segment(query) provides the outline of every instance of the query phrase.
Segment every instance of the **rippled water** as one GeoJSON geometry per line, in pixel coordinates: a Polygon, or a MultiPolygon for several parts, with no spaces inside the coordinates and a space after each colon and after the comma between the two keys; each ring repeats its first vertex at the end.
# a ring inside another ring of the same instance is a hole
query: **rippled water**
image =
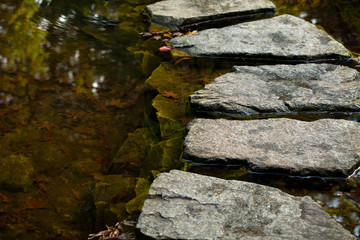
{"type": "MultiPolygon", "coordinates": [[[[233,63],[215,62],[210,60],[173,58],[157,49],[164,43],[154,40],[145,40],[138,34],[148,30],[149,24],[142,13],[145,5],[154,1],[129,0],[125,1],[82,0],[75,1],[61,0],[1,0],[0,5],[0,233],[0,239],[86,239],[88,234],[105,229],[105,224],[113,225],[118,221],[137,218],[142,200],[152,179],[159,172],[177,168],[230,179],[240,179],[275,186],[295,195],[308,195],[321,204],[333,217],[356,235],[360,235],[360,189],[357,175],[348,180],[302,179],[249,174],[244,170],[220,170],[196,167],[183,163],[180,158],[184,125],[193,117],[189,111],[186,102],[186,95],[228,70],[233,63]],[[156,96],[154,91],[145,90],[144,82],[161,62],[166,62],[162,67],[166,79],[170,78],[179,82],[165,84],[174,87],[174,94],[180,94],[179,98],[157,97],[157,108],[161,114],[156,115],[150,101],[156,96]],[[173,116],[172,120],[163,116],[173,116]]],[[[355,0],[307,1],[275,0],[279,12],[293,14],[320,25],[353,52],[360,52],[360,7],[355,0]]]]}

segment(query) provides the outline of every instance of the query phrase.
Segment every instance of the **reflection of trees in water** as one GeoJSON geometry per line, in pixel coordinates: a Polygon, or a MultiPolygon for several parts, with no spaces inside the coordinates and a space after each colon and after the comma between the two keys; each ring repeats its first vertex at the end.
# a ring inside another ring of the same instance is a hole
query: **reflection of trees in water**
{"type": "MultiPolygon", "coordinates": [[[[124,47],[132,47],[136,49],[141,42],[140,36],[133,41],[126,43],[117,24],[118,20],[111,20],[96,13],[98,8],[105,7],[106,1],[65,1],[61,0],[43,1],[28,0],[14,1],[9,0],[0,4],[0,59],[2,63],[0,75],[0,156],[2,160],[0,164],[0,172],[7,171],[11,181],[0,177],[0,235],[13,239],[39,239],[46,235],[66,238],[78,234],[81,229],[87,232],[95,223],[94,203],[91,194],[95,184],[101,181],[101,172],[106,171],[108,162],[131,131],[141,125],[143,113],[142,103],[143,85],[143,75],[132,54],[124,47]],[[16,182],[16,178],[23,179],[23,186],[16,182]],[[33,229],[30,234],[26,229],[33,229]]],[[[135,196],[126,194],[119,200],[123,205],[135,196]]],[[[121,213],[126,217],[126,210],[122,209],[121,213]]],[[[132,176],[128,179],[135,181],[132,176]]]]}

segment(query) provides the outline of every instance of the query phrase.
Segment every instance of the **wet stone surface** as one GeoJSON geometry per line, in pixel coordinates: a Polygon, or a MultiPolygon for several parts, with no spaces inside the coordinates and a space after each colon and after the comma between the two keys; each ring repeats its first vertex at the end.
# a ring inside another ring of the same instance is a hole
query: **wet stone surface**
{"type": "Polygon", "coordinates": [[[156,239],[327,239],[357,239],[346,230],[325,212],[321,210],[320,206],[309,197],[295,197],[274,188],[246,182],[225,180],[174,170],[169,173],[164,173],[158,176],[150,187],[149,194],[144,204],[137,226],[143,234],[156,239]]]}
{"type": "Polygon", "coordinates": [[[282,114],[294,114],[298,112],[328,112],[360,112],[360,106],[359,94],[360,90],[360,78],[357,71],[348,67],[329,64],[300,64],[298,65],[265,65],[253,67],[254,66],[238,66],[234,67],[235,71],[216,78],[211,84],[206,85],[204,89],[196,92],[190,96],[190,103],[193,110],[197,112],[206,112],[217,113],[241,116],[250,116],[262,114],[269,114],[273,115],[282,114]]]}
{"type": "Polygon", "coordinates": [[[350,59],[350,53],[343,45],[336,41],[325,32],[319,29],[314,25],[300,18],[289,15],[282,15],[273,18],[239,24],[218,29],[210,29],[198,32],[198,33],[184,36],[173,39],[170,42],[174,47],[186,51],[192,55],[203,57],[220,57],[224,58],[233,57],[247,61],[251,60],[262,61],[278,61],[305,62],[309,61],[318,62],[342,62],[350,59]]]}
{"type": "Polygon", "coordinates": [[[291,175],[310,176],[343,177],[350,176],[359,165],[360,133],[360,123],[345,120],[323,119],[311,122],[307,122],[282,118],[284,119],[251,120],[247,121],[216,119],[195,119],[188,126],[189,131],[184,143],[184,152],[183,159],[201,164],[230,166],[245,165],[253,172],[282,173],[291,175]]]}
{"type": "Polygon", "coordinates": [[[258,15],[273,14],[276,12],[275,6],[270,0],[225,0],[221,1],[213,0],[199,0],[195,1],[189,0],[168,0],[162,1],[147,6],[147,10],[152,19],[152,22],[171,28],[188,27],[194,27],[200,24],[213,24],[216,22],[225,21],[231,19],[237,19],[241,20],[253,18],[258,15]]]}

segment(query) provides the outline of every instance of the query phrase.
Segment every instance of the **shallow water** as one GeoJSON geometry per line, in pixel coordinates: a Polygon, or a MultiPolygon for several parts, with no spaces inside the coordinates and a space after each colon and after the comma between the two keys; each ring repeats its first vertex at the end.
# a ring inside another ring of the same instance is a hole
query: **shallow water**
{"type": "MultiPolygon", "coordinates": [[[[187,106],[187,95],[220,74],[230,70],[232,63],[212,60],[172,58],[169,54],[158,51],[162,41],[142,39],[139,33],[148,30],[149,24],[142,14],[144,5],[155,1],[130,0],[126,1],[80,0],[76,1],[58,0],[1,0],[0,5],[0,173],[0,239],[86,239],[89,233],[94,233],[125,219],[136,220],[144,196],[151,181],[157,173],[176,168],[229,179],[240,179],[278,187],[294,195],[308,195],[321,204],[333,217],[356,235],[360,235],[360,197],[359,178],[356,174],[352,179],[302,179],[279,176],[251,174],[244,169],[223,170],[194,166],[181,161],[182,139],[185,134],[184,127],[193,117],[187,106]],[[157,88],[161,93],[154,104],[158,109],[158,116],[151,106],[151,100],[156,96],[156,92],[146,90],[144,82],[161,62],[166,62],[158,74],[173,81],[157,88]]],[[[360,52],[360,8],[356,1],[345,0],[331,1],[296,1],[276,0],[276,4],[280,13],[289,13],[319,24],[329,33],[354,52],[360,52]]]]}

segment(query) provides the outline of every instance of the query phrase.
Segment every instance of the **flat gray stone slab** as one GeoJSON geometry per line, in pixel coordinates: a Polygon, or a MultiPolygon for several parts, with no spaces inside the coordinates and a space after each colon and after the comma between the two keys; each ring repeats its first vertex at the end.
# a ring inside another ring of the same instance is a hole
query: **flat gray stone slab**
{"type": "Polygon", "coordinates": [[[170,28],[189,27],[199,24],[203,24],[207,22],[219,21],[233,18],[242,19],[247,19],[252,18],[257,15],[266,14],[276,14],[276,6],[269,0],[206,0],[165,0],[147,6],[146,9],[150,15],[153,22],[170,28]]]}
{"type": "Polygon", "coordinates": [[[172,39],[170,43],[175,47],[185,51],[194,56],[207,57],[225,57],[237,58],[245,60],[254,60],[258,61],[265,60],[290,61],[326,61],[326,62],[350,60],[350,53],[343,45],[336,41],[325,32],[319,29],[314,25],[300,18],[289,15],[282,15],[273,18],[239,24],[218,29],[209,29],[193,34],[172,39]]]}
{"type": "Polygon", "coordinates": [[[237,165],[245,165],[252,171],[256,172],[277,173],[304,176],[345,177],[350,176],[360,164],[360,123],[345,120],[323,119],[311,122],[307,122],[291,119],[280,118],[276,119],[239,121],[241,120],[209,119],[194,119],[188,126],[189,132],[185,139],[183,159],[189,161],[202,164],[237,165]]]}
{"type": "Polygon", "coordinates": [[[348,67],[329,64],[300,64],[298,65],[279,65],[245,66],[234,67],[235,71],[224,75],[215,79],[212,83],[205,86],[204,90],[199,90],[190,96],[190,102],[192,109],[196,112],[218,113],[225,114],[243,116],[261,115],[262,114],[278,115],[301,112],[360,112],[360,77],[357,71],[348,67]]]}
{"type": "Polygon", "coordinates": [[[273,240],[288,239],[306,240],[311,239],[322,240],[357,239],[352,235],[326,213],[309,197],[295,197],[274,188],[247,182],[225,180],[181,171],[174,170],[169,173],[160,174],[155,180],[151,186],[138,221],[137,227],[142,233],[155,239],[210,239],[214,240],[241,239],[273,240]]]}

